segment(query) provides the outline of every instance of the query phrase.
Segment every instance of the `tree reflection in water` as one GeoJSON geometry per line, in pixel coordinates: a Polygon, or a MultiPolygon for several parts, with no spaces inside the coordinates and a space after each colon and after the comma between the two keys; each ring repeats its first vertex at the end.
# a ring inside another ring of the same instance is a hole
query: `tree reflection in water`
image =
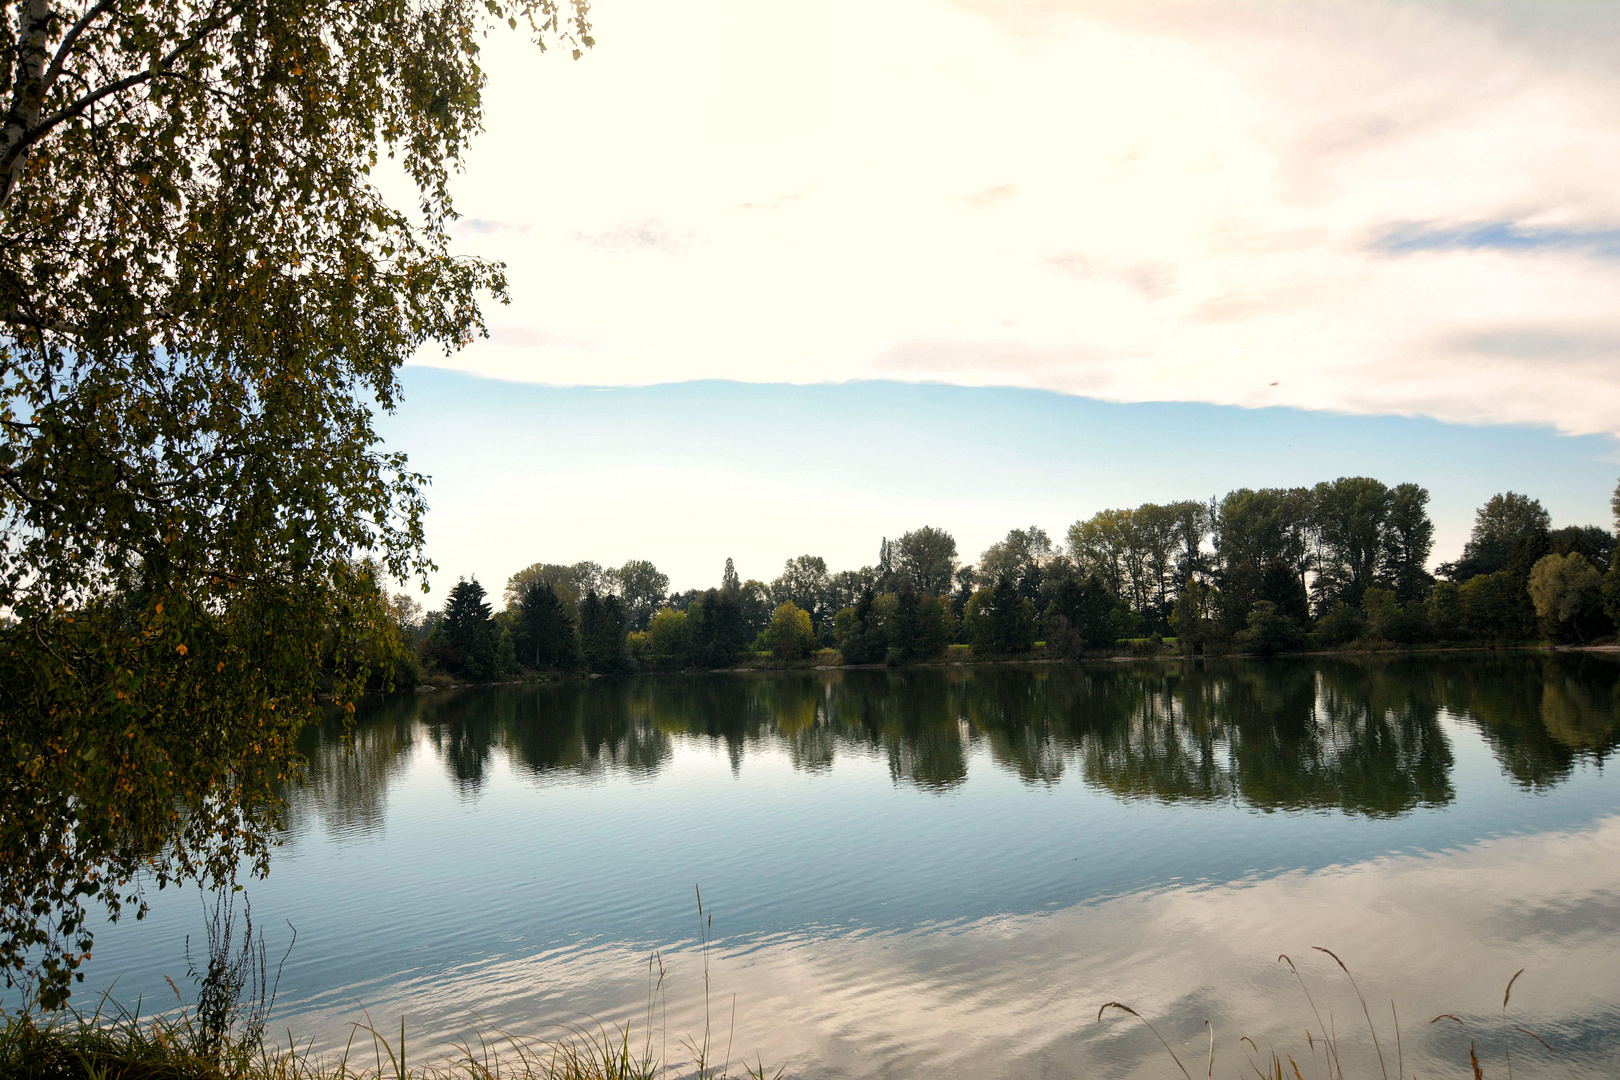
{"type": "Polygon", "coordinates": [[[475,798],[497,754],[515,770],[543,779],[659,771],[683,743],[723,748],[735,772],[751,752],[781,753],[799,771],[830,770],[840,755],[881,756],[895,782],[941,793],[965,783],[975,751],[1029,784],[1052,785],[1071,775],[1121,798],[1163,801],[1234,801],[1261,810],[1309,810],[1386,817],[1451,801],[1453,756],[1442,721],[1446,715],[1480,728],[1508,777],[1532,790],[1559,783],[1582,758],[1601,760],[1620,742],[1620,658],[1605,655],[1507,653],[1123,664],[655,676],[466,690],[382,701],[363,713],[347,741],[337,723],[304,733],[309,791],[294,802],[298,821],[317,814],[333,831],[364,831],[380,826],[386,790],[416,745],[430,746],[464,796],[475,798]]]}

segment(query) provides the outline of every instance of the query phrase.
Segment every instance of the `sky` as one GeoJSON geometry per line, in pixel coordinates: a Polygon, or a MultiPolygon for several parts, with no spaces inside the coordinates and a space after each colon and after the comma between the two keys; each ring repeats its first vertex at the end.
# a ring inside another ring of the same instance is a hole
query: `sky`
{"type": "Polygon", "coordinates": [[[1479,504],[1503,489],[1530,493],[1541,500],[1557,524],[1611,524],[1607,500],[1620,476],[1620,444],[1608,435],[1566,436],[1546,427],[1448,424],[1437,420],[1197,403],[1117,403],[1041,390],[866,381],[806,386],[709,380],[617,389],[519,384],[419,366],[404,372],[405,404],[380,426],[390,445],[408,451],[413,467],[429,474],[428,552],[438,562],[431,607],[460,576],[475,577],[498,597],[508,576],[533,562],[622,564],[629,559],[651,559],[680,589],[718,585],[728,556],[742,577],[771,581],[795,555],[820,554],[835,571],[876,563],[880,541],[926,524],[951,531],[966,563],[1013,527],[1039,526],[1060,542],[1071,524],[1104,509],[1185,498],[1208,499],[1240,486],[1298,486],[1352,474],[1421,484],[1430,490],[1438,559],[1456,559],[1479,504]]]}
{"type": "Polygon", "coordinates": [[[424,352],[406,378],[407,404],[385,429],[436,479],[428,545],[451,582],[465,571],[490,584],[529,562],[652,557],[682,586],[712,584],[727,553],[747,576],[773,577],[786,556],[819,550],[837,567],[872,562],[878,539],[925,522],[953,526],[968,557],[1012,526],[1039,523],[1054,533],[1103,506],[1352,474],[1432,481],[1440,558],[1454,558],[1478,501],[1512,485],[1542,496],[1556,517],[1603,524],[1620,461],[1620,120],[1620,5],[1582,3],[869,0],[802,5],[749,0],[604,0],[591,8],[597,45],[577,62],[502,31],[486,41],[486,125],[456,182],[456,250],[506,262],[512,302],[489,308],[490,339],[450,356],[424,352]],[[522,455],[438,443],[430,433],[453,415],[520,439],[522,455]],[[1306,453],[1283,436],[1306,430],[1335,444],[1306,453]],[[835,436],[888,449],[862,464],[835,436]],[[480,483],[512,502],[467,503],[480,483]],[[1142,403],[1184,403],[1191,411],[1141,412],[1142,403]],[[533,404],[533,427],[509,411],[518,400],[533,404]],[[1040,474],[982,468],[991,459],[1040,474]],[[920,433],[896,447],[889,428],[920,433]],[[1143,416],[1177,428],[1141,431],[1143,416]]]}

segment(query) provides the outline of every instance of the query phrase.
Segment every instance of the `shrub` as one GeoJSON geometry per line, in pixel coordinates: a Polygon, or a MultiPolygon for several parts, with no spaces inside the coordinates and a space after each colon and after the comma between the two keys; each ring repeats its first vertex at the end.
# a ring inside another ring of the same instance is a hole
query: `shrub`
{"type": "Polygon", "coordinates": [[[1319,619],[1315,630],[1318,642],[1325,647],[1331,648],[1345,645],[1360,638],[1366,631],[1366,623],[1361,614],[1348,604],[1341,601],[1319,619]]]}
{"type": "Polygon", "coordinates": [[[1442,639],[1464,636],[1463,619],[1463,604],[1459,586],[1450,582],[1438,582],[1428,600],[1428,615],[1431,627],[1435,634],[1442,639]]]}
{"type": "Polygon", "coordinates": [[[1369,588],[1364,595],[1363,603],[1371,636],[1379,640],[1403,644],[1412,644],[1427,640],[1433,636],[1426,606],[1418,600],[1402,605],[1394,591],[1380,588],[1369,588]]]}
{"type": "Polygon", "coordinates": [[[1248,616],[1246,628],[1235,636],[1234,641],[1245,651],[1266,655],[1299,648],[1303,643],[1303,631],[1293,620],[1279,613],[1275,604],[1266,600],[1255,601],[1248,616]]]}

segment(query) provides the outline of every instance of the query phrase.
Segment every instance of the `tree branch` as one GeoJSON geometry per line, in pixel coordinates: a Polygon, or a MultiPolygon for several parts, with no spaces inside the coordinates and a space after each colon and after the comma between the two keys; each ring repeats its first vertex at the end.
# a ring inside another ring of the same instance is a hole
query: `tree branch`
{"type": "Polygon", "coordinates": [[[47,93],[61,74],[73,46],[84,31],[100,16],[115,6],[116,0],[100,0],[79,19],[66,33],[44,78],[43,92],[47,93]]]}
{"type": "Polygon", "coordinates": [[[27,22],[28,35],[20,35],[18,50],[23,59],[24,74],[15,81],[19,89],[5,124],[5,149],[0,155],[0,209],[9,202],[31,147],[63,121],[76,118],[98,102],[159,77],[171,77],[174,63],[203,43],[209,35],[223,26],[233,14],[234,7],[215,8],[216,14],[203,21],[196,31],[149,67],[96,89],[43,118],[38,117],[46,94],[65,66],[69,47],[98,14],[114,5],[115,0],[102,0],[71,29],[56,54],[48,77],[44,70],[44,34],[50,18],[44,0],[31,0],[32,22],[27,22]]]}

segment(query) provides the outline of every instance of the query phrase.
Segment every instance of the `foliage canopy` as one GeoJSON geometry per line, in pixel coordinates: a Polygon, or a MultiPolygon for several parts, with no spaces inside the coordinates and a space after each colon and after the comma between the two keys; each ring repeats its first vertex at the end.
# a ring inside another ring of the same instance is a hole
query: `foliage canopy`
{"type": "Polygon", "coordinates": [[[291,737],[324,703],[341,702],[365,679],[366,645],[388,622],[376,575],[350,561],[366,550],[396,579],[422,572],[423,478],[378,444],[371,409],[394,407],[397,366],[428,343],[452,350],[482,332],[479,297],[505,298],[502,267],[451,254],[449,180],[481,116],[480,36],[494,21],[524,22],[538,43],[591,44],[580,0],[382,0],[6,0],[0,14],[0,614],[0,968],[10,980],[31,966],[43,1004],[60,1003],[91,944],[84,904],[94,896],[114,914],[138,900],[133,877],[227,879],[243,857],[262,869],[282,785],[298,771],[291,737]],[[376,180],[382,168],[400,171],[415,190],[415,206],[390,206],[376,180]]]}

